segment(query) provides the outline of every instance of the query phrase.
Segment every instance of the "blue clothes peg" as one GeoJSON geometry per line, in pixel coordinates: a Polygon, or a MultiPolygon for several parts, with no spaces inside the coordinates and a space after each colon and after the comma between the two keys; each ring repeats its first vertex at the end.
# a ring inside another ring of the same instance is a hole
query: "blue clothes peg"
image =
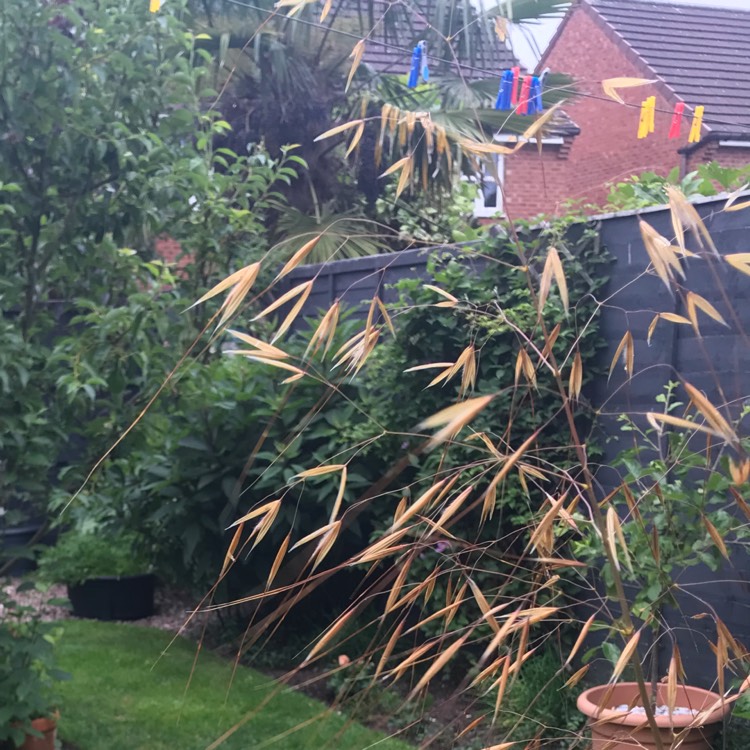
{"type": "Polygon", "coordinates": [[[412,55],[410,72],[407,84],[408,88],[415,88],[419,81],[420,74],[426,83],[429,79],[429,71],[426,54],[426,42],[422,39],[414,48],[412,55]]]}
{"type": "Polygon", "coordinates": [[[502,73],[497,99],[495,105],[495,110],[511,110],[511,103],[513,84],[513,73],[511,70],[507,70],[502,73]]]}
{"type": "Polygon", "coordinates": [[[424,82],[429,82],[429,76],[430,78],[429,69],[427,55],[427,46],[426,41],[423,40],[419,42],[419,46],[421,46],[422,53],[421,56],[421,70],[422,78],[424,82]]]}
{"type": "Polygon", "coordinates": [[[411,61],[411,67],[407,84],[408,88],[416,88],[419,79],[422,57],[422,50],[421,43],[418,43],[414,48],[411,61]]]}
{"type": "Polygon", "coordinates": [[[541,114],[544,110],[542,99],[542,84],[539,77],[534,76],[531,81],[529,101],[528,114],[541,114]]]}

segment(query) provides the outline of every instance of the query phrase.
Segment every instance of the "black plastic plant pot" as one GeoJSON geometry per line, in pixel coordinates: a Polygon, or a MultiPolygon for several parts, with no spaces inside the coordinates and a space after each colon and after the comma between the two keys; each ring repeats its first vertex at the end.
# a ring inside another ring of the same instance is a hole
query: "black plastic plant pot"
{"type": "Polygon", "coordinates": [[[72,607],[73,615],[77,617],[107,621],[118,620],[136,620],[151,616],[154,611],[154,598],[155,576],[151,574],[119,577],[109,576],[90,579],[78,584],[68,586],[68,594],[72,607]]]}

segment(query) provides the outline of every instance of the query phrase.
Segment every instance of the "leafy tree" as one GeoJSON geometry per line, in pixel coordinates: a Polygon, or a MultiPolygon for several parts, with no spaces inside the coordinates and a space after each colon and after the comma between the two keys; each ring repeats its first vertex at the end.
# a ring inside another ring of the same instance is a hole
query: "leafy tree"
{"type": "MultiPolygon", "coordinates": [[[[44,501],[60,472],[90,464],[107,440],[119,434],[170,370],[193,334],[191,319],[177,320],[179,286],[192,294],[231,265],[243,265],[269,249],[263,236],[265,215],[283,199],[274,186],[296,179],[301,160],[287,149],[274,159],[258,146],[239,154],[214,147],[213,138],[230,126],[215,109],[204,113],[203,102],[211,96],[208,52],[199,49],[183,21],[179,3],[155,15],[139,0],[114,4],[88,0],[30,3],[12,0],[0,7],[0,353],[0,413],[6,427],[0,440],[0,504],[33,498],[44,501]],[[154,254],[154,239],[165,232],[183,241],[192,264],[181,283],[154,254]]],[[[80,467],[69,475],[69,482],[81,475],[80,467]]]]}

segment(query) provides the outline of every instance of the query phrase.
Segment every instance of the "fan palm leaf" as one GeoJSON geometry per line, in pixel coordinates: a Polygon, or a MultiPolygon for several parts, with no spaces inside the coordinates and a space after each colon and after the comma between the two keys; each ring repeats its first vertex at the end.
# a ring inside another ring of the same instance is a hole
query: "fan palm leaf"
{"type": "Polygon", "coordinates": [[[337,214],[324,207],[318,216],[310,215],[294,209],[287,210],[279,220],[277,227],[278,233],[283,239],[273,248],[274,258],[280,262],[287,260],[305,244],[316,237],[320,238],[305,259],[306,264],[322,263],[327,261],[366,256],[390,251],[392,247],[387,243],[389,230],[376,222],[350,212],[337,214]]]}

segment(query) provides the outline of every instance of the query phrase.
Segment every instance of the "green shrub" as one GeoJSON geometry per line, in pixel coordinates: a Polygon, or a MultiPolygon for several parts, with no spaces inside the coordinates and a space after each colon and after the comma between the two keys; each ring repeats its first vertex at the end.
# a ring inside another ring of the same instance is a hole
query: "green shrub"
{"type": "Polygon", "coordinates": [[[140,0],[112,4],[89,0],[65,3],[8,1],[0,6],[0,67],[4,71],[0,108],[0,222],[0,418],[5,428],[0,439],[0,506],[45,515],[51,495],[76,491],[94,463],[139,413],[197,333],[195,313],[178,316],[196,296],[229,264],[239,268],[267,251],[265,220],[283,201],[274,187],[294,180],[302,162],[286,148],[275,158],[253,144],[241,155],[213,145],[215,137],[230,128],[218,111],[202,112],[202,101],[216,93],[206,86],[213,61],[185,25],[185,6],[178,0],[152,15],[140,0]],[[177,279],[154,255],[155,240],[165,232],[183,242],[192,262],[177,279]]]}
{"type": "Polygon", "coordinates": [[[716,162],[698,165],[697,169],[681,178],[679,167],[675,167],[665,176],[652,172],[645,172],[609,186],[610,190],[605,208],[616,211],[637,209],[652,206],[663,205],[668,202],[667,187],[672,186],[678,187],[689,200],[716,195],[721,191],[730,191],[739,189],[746,185],[750,174],[750,165],[740,168],[723,167],[716,162]]]}
{"type": "MultiPolygon", "coordinates": [[[[559,395],[548,369],[535,363],[535,385],[518,376],[516,354],[521,336],[528,336],[542,351],[544,345],[535,307],[523,274],[518,272],[519,258],[510,240],[490,238],[461,254],[433,255],[427,268],[434,284],[460,300],[472,300],[465,308],[440,309],[434,306],[436,295],[419,279],[405,279],[398,284],[403,312],[393,311],[398,336],[375,350],[361,385],[363,407],[372,421],[352,425],[346,439],[353,445],[377,435],[384,424],[389,433],[363,450],[363,459],[381,467],[381,472],[410,452],[412,465],[399,479],[398,486],[407,488],[371,511],[381,520],[392,514],[402,493],[414,500],[436,480],[463,466],[462,482],[475,482],[479,494],[488,484],[486,465],[475,461],[474,443],[466,441],[420,457],[413,453],[424,439],[413,435],[417,423],[457,399],[461,377],[437,387],[426,387],[442,369],[405,373],[408,368],[434,362],[455,362],[471,340],[477,357],[476,396],[494,393],[496,397],[472,424],[475,434],[484,433],[491,441],[517,445],[540,427],[537,445],[545,460],[563,469],[576,464],[565,415],[559,408],[559,395]],[[486,261],[484,271],[476,268],[486,261]]],[[[492,520],[482,525],[479,508],[452,526],[452,534],[474,545],[462,545],[459,559],[488,598],[501,587],[503,599],[528,590],[523,571],[516,569],[514,556],[522,552],[528,540],[528,527],[535,511],[544,504],[544,489],[531,477],[512,473],[505,482],[492,520]]],[[[582,358],[584,386],[596,376],[595,356],[601,345],[593,293],[606,282],[606,254],[599,248],[593,230],[572,237],[556,224],[540,234],[521,234],[522,245],[530,263],[536,266],[551,244],[556,245],[562,257],[571,299],[575,302],[567,319],[563,314],[560,299],[552,294],[546,305],[543,321],[550,331],[557,320],[563,320],[553,351],[561,359],[577,339],[582,358]]],[[[420,551],[412,560],[409,580],[420,581],[456,551],[448,538],[420,551]]],[[[451,563],[452,571],[439,576],[427,612],[441,608],[465,581],[464,574],[451,563]]],[[[450,627],[462,628],[480,613],[466,605],[456,615],[450,627]]],[[[590,419],[584,397],[576,406],[576,418],[584,429],[590,419]]],[[[440,619],[427,626],[428,632],[442,627],[440,619]]],[[[567,362],[563,373],[567,381],[571,362],[567,362]]]]}
{"type": "Polygon", "coordinates": [[[108,576],[120,577],[141,574],[149,572],[150,566],[147,558],[138,546],[138,539],[132,534],[107,535],[70,531],[60,536],[56,544],[45,549],[40,558],[38,574],[41,580],[52,583],[63,583],[69,585],[74,585],[93,578],[108,576]]]}
{"type": "MultiPolygon", "coordinates": [[[[279,389],[276,369],[232,356],[192,362],[139,426],[144,443],[108,466],[100,493],[117,499],[111,522],[145,530],[160,571],[199,590],[211,584],[221,570],[231,535],[226,529],[247,510],[283,495],[281,517],[252,555],[240,545],[238,561],[224,583],[237,592],[262,586],[282,540],[290,533],[293,541],[325,524],[332,508],[338,477],[324,476],[299,483],[294,476],[318,464],[349,462],[344,508],[416,446],[410,435],[418,421],[440,409],[456,393],[457,384],[424,390],[434,373],[402,374],[409,364],[456,360],[464,346],[463,325],[470,326],[478,355],[477,394],[499,393],[476,425],[494,440],[493,424],[513,422],[509,442],[543,424],[539,442],[562,467],[573,460],[560,437],[568,431],[549,378],[540,367],[535,387],[512,389],[517,364],[509,356],[516,349],[519,330],[533,335],[538,321],[530,293],[513,267],[519,260],[506,240],[487,240],[478,251],[492,260],[484,272],[469,272],[470,258],[434,258],[429,269],[436,284],[460,298],[470,295],[475,304],[462,313],[422,305],[435,296],[417,280],[404,280],[398,287],[410,312],[396,316],[397,338],[382,343],[356,380],[334,371],[334,388],[309,378],[279,389]],[[498,320],[497,308],[506,318],[498,320]]],[[[603,257],[590,232],[567,242],[558,226],[539,237],[528,234],[525,247],[533,262],[554,236],[564,260],[571,298],[577,301],[566,324],[561,327],[555,352],[563,352],[577,337],[584,362],[584,384],[595,374],[591,362],[599,344],[593,299],[589,294],[603,284],[603,257]]],[[[475,573],[477,583],[490,587],[513,576],[513,557],[494,554],[499,544],[506,553],[523,549],[528,521],[538,501],[528,496],[522,479],[509,477],[495,516],[476,537],[477,548],[464,551],[466,566],[482,560],[475,573]]],[[[457,443],[445,454],[433,453],[395,478],[387,491],[406,486],[413,496],[428,484],[438,470],[445,472],[468,463],[471,449],[457,443]]],[[[397,496],[369,503],[336,541],[332,560],[341,559],[393,513],[397,496]]],[[[416,579],[444,553],[439,542],[411,561],[416,579]]],[[[437,582],[434,607],[439,607],[458,580],[447,574],[437,582]]],[[[286,347],[293,361],[304,351],[304,336],[293,336],[286,347]]],[[[546,305],[549,318],[560,313],[560,300],[553,294],[546,305]]],[[[480,486],[486,482],[482,465],[468,470],[480,486]]],[[[471,513],[461,525],[464,530],[477,527],[478,513],[471,513]]],[[[355,328],[343,323],[336,337],[340,344],[355,328]]],[[[456,628],[474,615],[468,607],[456,616],[456,628]]],[[[524,586],[518,575],[507,595],[524,586]]]]}
{"type": "MultiPolygon", "coordinates": [[[[226,529],[256,504],[274,499],[276,490],[312,464],[330,461],[346,446],[341,437],[358,418],[359,387],[341,375],[337,391],[307,378],[287,387],[278,388],[278,370],[240,357],[227,356],[188,363],[178,380],[140,424],[143,443],[111,463],[95,486],[107,492],[116,508],[107,524],[122,525],[144,534],[146,544],[153,550],[158,570],[170,579],[203,592],[217,577],[233,532],[226,529]],[[320,413],[314,411],[320,402],[326,405],[320,413]]],[[[249,549],[244,550],[225,583],[236,593],[264,583],[279,545],[288,532],[302,536],[323,524],[331,511],[336,493],[336,482],[329,477],[312,478],[290,490],[276,526],[247,560],[249,549]]],[[[367,488],[376,476],[368,465],[359,464],[349,472],[344,499],[345,506],[367,488]]],[[[352,525],[340,541],[345,550],[348,538],[360,541],[370,533],[365,519],[352,525]]],[[[301,356],[305,344],[300,340],[288,349],[301,356]]]]}

